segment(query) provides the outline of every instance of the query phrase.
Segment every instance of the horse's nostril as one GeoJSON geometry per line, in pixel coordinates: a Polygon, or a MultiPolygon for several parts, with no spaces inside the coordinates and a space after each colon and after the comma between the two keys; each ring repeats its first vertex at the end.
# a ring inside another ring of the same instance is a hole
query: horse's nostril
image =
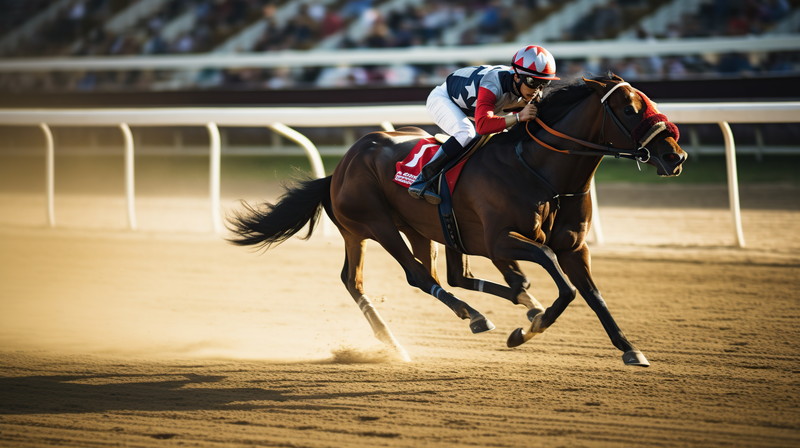
{"type": "Polygon", "coordinates": [[[665,154],[661,157],[665,162],[672,163],[678,163],[682,161],[683,161],[683,157],[679,154],[674,152],[672,153],[665,154]]]}

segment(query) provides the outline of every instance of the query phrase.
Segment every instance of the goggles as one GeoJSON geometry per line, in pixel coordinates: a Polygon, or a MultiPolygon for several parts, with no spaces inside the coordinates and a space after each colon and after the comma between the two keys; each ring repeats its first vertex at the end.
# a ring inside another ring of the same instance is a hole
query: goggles
{"type": "Polygon", "coordinates": [[[550,80],[542,79],[524,75],[519,75],[522,82],[527,86],[533,89],[538,89],[546,87],[550,84],[550,80]]]}

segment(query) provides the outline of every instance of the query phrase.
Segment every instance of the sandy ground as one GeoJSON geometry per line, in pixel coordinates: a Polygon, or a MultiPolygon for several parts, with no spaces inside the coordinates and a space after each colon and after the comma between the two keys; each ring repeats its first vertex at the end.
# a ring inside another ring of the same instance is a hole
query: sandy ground
{"type": "MultiPolygon", "coordinates": [[[[599,188],[605,245],[592,247],[594,276],[619,325],[653,364],[647,369],[626,366],[583,300],[577,299],[554,326],[519,349],[505,348],[507,334],[525,322],[523,310],[495,297],[451,289],[497,324],[496,331],[475,335],[441,303],[406,284],[400,267],[373,243],[367,255],[366,286],[381,313],[414,360],[405,364],[382,348],[338,279],[343,257],[339,237],[318,235],[307,242],[294,239],[262,255],[232,246],[211,234],[207,200],[200,197],[172,198],[145,195],[136,202],[140,231],[126,231],[125,204],[117,195],[57,195],[57,229],[44,227],[45,202],[39,195],[0,193],[0,447],[72,446],[331,447],[350,446],[529,446],[566,447],[697,446],[787,447],[800,445],[800,292],[800,208],[797,187],[750,187],[743,189],[745,249],[736,248],[724,187],[610,185],[599,188]]],[[[548,305],[556,291],[539,267],[526,263],[536,297],[548,305]]],[[[482,277],[500,281],[490,264],[475,258],[472,269],[482,277]]]]}

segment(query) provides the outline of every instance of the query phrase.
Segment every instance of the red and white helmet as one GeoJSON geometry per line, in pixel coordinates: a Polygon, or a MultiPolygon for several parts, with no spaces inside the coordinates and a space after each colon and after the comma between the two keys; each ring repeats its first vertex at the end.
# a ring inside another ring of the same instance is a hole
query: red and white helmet
{"type": "Polygon", "coordinates": [[[555,60],[549,51],[540,46],[533,45],[529,45],[516,52],[512,60],[512,66],[518,74],[546,80],[559,80],[560,78],[556,76],[556,67],[555,60]]]}

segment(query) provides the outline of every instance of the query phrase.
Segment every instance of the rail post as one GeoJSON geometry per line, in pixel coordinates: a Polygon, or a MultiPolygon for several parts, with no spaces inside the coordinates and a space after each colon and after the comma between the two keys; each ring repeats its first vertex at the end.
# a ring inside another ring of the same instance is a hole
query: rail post
{"type": "Polygon", "coordinates": [[[52,133],[49,127],[46,123],[40,123],[39,126],[44,134],[46,142],[46,213],[48,226],[52,228],[55,227],[54,185],[54,141],[52,133]]]}
{"type": "Polygon", "coordinates": [[[129,126],[125,123],[121,123],[119,127],[123,135],[125,146],[124,158],[125,170],[124,178],[126,195],[127,208],[128,226],[130,230],[135,230],[138,228],[135,207],[135,190],[134,167],[134,146],[132,134],[129,126]]]}
{"type": "Polygon", "coordinates": [[[221,214],[221,201],[220,197],[221,183],[221,139],[219,129],[216,123],[210,122],[205,125],[209,133],[210,143],[209,184],[209,191],[212,225],[214,233],[221,234],[223,230],[221,214]]]}
{"type": "Polygon", "coordinates": [[[735,146],[734,138],[728,122],[724,121],[718,123],[723,133],[725,146],[728,188],[729,198],[729,204],[732,216],[736,239],[738,247],[745,247],[745,242],[743,233],[740,204],[735,146]]]}

